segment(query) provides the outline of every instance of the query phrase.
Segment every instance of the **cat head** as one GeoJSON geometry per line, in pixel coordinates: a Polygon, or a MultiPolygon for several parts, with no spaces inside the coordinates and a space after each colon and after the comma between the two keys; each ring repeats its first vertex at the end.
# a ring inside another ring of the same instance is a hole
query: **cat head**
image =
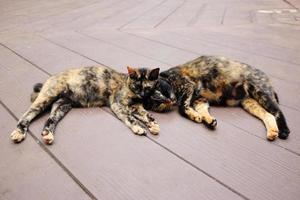
{"type": "Polygon", "coordinates": [[[127,68],[129,77],[127,83],[130,90],[134,93],[140,98],[144,98],[151,95],[156,85],[158,79],[159,73],[159,68],[152,69],[152,70],[144,68],[135,68],[128,66],[127,68]]]}
{"type": "Polygon", "coordinates": [[[172,110],[176,104],[177,100],[176,99],[175,93],[171,85],[165,80],[161,78],[158,79],[158,85],[157,83],[152,94],[148,97],[143,100],[143,105],[146,109],[158,112],[167,112],[172,110]]]}

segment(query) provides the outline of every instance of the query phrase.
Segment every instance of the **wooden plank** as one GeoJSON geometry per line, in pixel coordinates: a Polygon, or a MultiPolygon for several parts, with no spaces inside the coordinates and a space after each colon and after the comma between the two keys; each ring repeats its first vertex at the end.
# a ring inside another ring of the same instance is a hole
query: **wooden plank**
{"type": "MultiPolygon", "coordinates": [[[[285,62],[295,64],[300,64],[300,57],[295,50],[296,49],[285,48],[272,44],[254,40],[250,37],[242,37],[232,36],[223,32],[217,33],[210,31],[201,31],[201,35],[197,34],[201,37],[201,40],[235,49],[241,51],[257,55],[262,55],[266,57],[285,62]]],[[[277,39],[277,40],[281,41],[281,45],[285,43],[285,39],[286,38],[282,37],[277,39]]],[[[195,32],[194,30],[190,32],[195,32]]],[[[272,33],[268,33],[268,35],[272,33]]],[[[196,34],[191,34],[194,35],[196,34]]]]}
{"type": "MultiPolygon", "coordinates": [[[[0,154],[1,159],[0,166],[0,199],[4,200],[25,198],[34,200],[37,199],[67,199],[71,198],[86,199],[90,199],[88,195],[84,192],[60,166],[37,144],[31,136],[29,136],[23,145],[16,145],[10,142],[8,139],[10,131],[12,131],[16,124],[16,120],[6,111],[2,105],[0,105],[0,119],[1,117],[0,125],[1,129],[0,140],[1,149],[0,154]]],[[[2,92],[0,96],[4,96],[2,92]]]]}
{"type": "MultiPolygon", "coordinates": [[[[120,29],[124,28],[127,24],[129,24],[144,15],[148,13],[152,12],[160,7],[166,0],[154,0],[150,1],[141,1],[136,3],[129,8],[124,10],[116,15],[112,15],[109,17],[104,18],[103,20],[99,20],[97,23],[93,24],[93,26],[97,26],[104,30],[117,28],[120,29]]],[[[82,30],[82,28],[78,27],[79,28],[75,30],[82,30]]]]}
{"type": "Polygon", "coordinates": [[[202,14],[205,9],[207,5],[207,3],[203,2],[198,3],[194,1],[187,1],[178,9],[157,27],[161,29],[161,28],[166,29],[164,28],[183,27],[190,26],[194,24],[198,17],[202,14]]]}
{"type": "Polygon", "coordinates": [[[79,56],[72,52],[46,41],[42,38],[35,36],[23,34],[3,41],[4,45],[11,49],[17,53],[24,57],[28,57],[33,64],[37,64],[42,70],[47,70],[51,74],[55,74],[63,70],[80,66],[84,66],[95,65],[95,62],[83,57],[79,56]]]}
{"type": "Polygon", "coordinates": [[[295,27],[283,27],[281,24],[280,28],[276,29],[277,25],[259,25],[254,25],[233,26],[211,27],[203,27],[201,28],[207,30],[205,31],[227,34],[229,34],[235,37],[240,38],[250,38],[254,40],[258,43],[261,44],[270,45],[297,50],[300,46],[299,44],[294,42],[295,40],[299,38],[298,34],[298,30],[294,31],[295,27]],[[282,41],[283,39],[284,37],[284,42],[282,41]]]}
{"type": "MultiPolygon", "coordinates": [[[[115,5],[121,2],[120,0],[116,0],[112,1],[98,1],[94,3],[87,4],[86,6],[78,7],[80,8],[69,10],[71,11],[61,13],[57,15],[45,18],[39,20],[35,20],[25,25],[24,29],[32,29],[33,26],[37,30],[44,31],[48,29],[53,27],[63,29],[68,29],[72,27],[76,27],[85,25],[85,26],[91,23],[94,23],[106,16],[115,9],[115,5]]],[[[120,5],[121,8],[124,3],[120,5]]]]}
{"type": "Polygon", "coordinates": [[[213,4],[207,4],[207,5],[203,11],[191,25],[195,27],[208,26],[218,25],[222,24],[222,22],[224,15],[226,11],[226,7],[225,7],[224,3],[220,2],[219,3],[213,4]]]}
{"type": "Polygon", "coordinates": [[[180,0],[177,0],[173,1],[166,1],[159,7],[151,12],[147,13],[144,15],[133,21],[129,24],[127,24],[124,28],[132,29],[133,28],[153,28],[160,25],[163,21],[168,18],[169,14],[170,15],[178,9],[184,4],[184,1],[180,0]]]}
{"type": "Polygon", "coordinates": [[[79,16],[73,16],[72,12],[70,16],[62,17],[62,19],[58,19],[53,22],[51,22],[52,26],[51,28],[59,29],[64,30],[83,29],[83,28],[91,25],[92,24],[96,24],[100,21],[102,21],[108,19],[121,13],[124,12],[137,4],[142,3],[142,1],[133,0],[125,1],[117,0],[112,2],[110,1],[105,1],[95,6],[90,8],[92,10],[89,12],[83,11],[83,14],[79,16]]]}
{"type": "Polygon", "coordinates": [[[161,63],[166,64],[169,66],[174,66],[185,61],[190,60],[196,58],[194,53],[187,52],[171,47],[164,45],[159,44],[155,42],[148,41],[144,39],[133,36],[122,32],[116,31],[109,31],[105,32],[101,31],[92,31],[92,33],[88,32],[86,34],[84,33],[83,37],[87,38],[91,35],[90,39],[96,41],[108,43],[111,46],[122,48],[126,50],[140,55],[149,57],[154,60],[158,59],[161,63]],[[164,60],[159,58],[164,57],[164,60]]]}
{"type": "MultiPolygon", "coordinates": [[[[280,199],[284,198],[293,199],[297,199],[299,192],[300,171],[298,167],[300,163],[300,157],[291,152],[284,149],[267,141],[254,136],[221,120],[218,129],[214,132],[209,131],[203,127],[182,118],[176,112],[169,114],[155,114],[162,127],[161,135],[153,139],[185,159],[192,163],[200,169],[213,176],[235,190],[238,191],[248,198],[259,199],[280,199]],[[276,177],[276,182],[273,181],[273,177],[276,177]],[[283,196],[288,193],[288,197],[283,196]]],[[[80,44],[84,46],[84,41],[81,37],[77,37],[73,40],[80,41],[80,44]]],[[[81,50],[86,56],[93,55],[90,51],[81,50]]],[[[69,42],[70,48],[73,48],[73,43],[69,42]]],[[[149,43],[145,41],[145,49],[149,43]]],[[[135,55],[136,60],[141,56],[135,55]]]]}
{"type": "MultiPolygon", "coordinates": [[[[181,199],[185,198],[190,199],[220,199],[224,198],[233,199],[243,199],[238,195],[164,149],[145,137],[133,135],[127,127],[110,114],[98,108],[92,109],[73,109],[60,124],[57,130],[56,141],[54,145],[46,147],[55,155],[96,197],[106,199],[181,199]]],[[[1,79],[6,83],[16,79],[20,80],[24,76],[36,76],[35,79],[41,79],[40,71],[32,66],[23,65],[19,65],[9,66],[11,73],[7,72],[6,68],[0,68],[0,74],[6,75],[1,79]],[[17,71],[21,67],[24,73],[12,73],[17,71]]],[[[28,94],[16,92],[7,93],[8,88],[1,88],[0,93],[5,95],[4,103],[18,116],[22,114],[21,110],[25,109],[29,103],[25,99],[29,98],[29,91],[28,94]],[[9,103],[17,98],[24,99],[17,104],[9,103]]],[[[0,47],[0,60],[3,65],[21,59],[5,49],[0,47]]],[[[22,90],[28,90],[36,80],[17,82],[8,89],[15,92],[17,87],[22,90]]],[[[36,137],[40,137],[40,134],[46,115],[32,124],[31,129],[36,137]]],[[[59,54],[59,47],[55,52],[59,54]]],[[[40,49],[48,48],[40,46],[40,49]]],[[[31,56],[36,55],[32,53],[31,56]]]]}
{"type": "Polygon", "coordinates": [[[70,31],[65,32],[50,32],[42,36],[47,39],[51,42],[53,42],[59,45],[70,49],[84,56],[89,55],[89,58],[100,62],[105,61],[105,65],[107,65],[122,72],[126,72],[126,65],[149,67],[153,67],[161,65],[161,63],[149,58],[145,57],[137,57],[135,52],[133,52],[114,46],[102,41],[98,41],[94,39],[87,37],[76,32],[70,31]],[[73,42],[76,40],[81,41],[81,43],[73,42]]]}
{"type": "Polygon", "coordinates": [[[40,20],[40,19],[49,17],[54,16],[61,13],[69,10],[74,9],[85,4],[86,3],[90,3],[96,0],[82,1],[78,1],[76,0],[71,2],[68,0],[63,0],[65,1],[56,2],[42,1],[37,4],[34,4],[34,6],[29,6],[23,9],[16,10],[11,14],[7,15],[7,14],[2,17],[3,21],[1,21],[1,30],[14,28],[17,26],[22,26],[27,23],[29,23],[35,20],[40,20]]]}
{"type": "Polygon", "coordinates": [[[231,6],[226,8],[226,13],[224,13],[223,25],[235,25],[248,24],[253,22],[251,10],[251,5],[240,5],[232,7],[231,6]]]}

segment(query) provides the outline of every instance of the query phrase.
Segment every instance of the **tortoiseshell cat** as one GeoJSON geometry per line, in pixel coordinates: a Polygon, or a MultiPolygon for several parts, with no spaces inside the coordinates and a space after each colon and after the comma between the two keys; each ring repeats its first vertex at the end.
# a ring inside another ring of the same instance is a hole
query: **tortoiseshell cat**
{"type": "Polygon", "coordinates": [[[217,120],[208,113],[209,103],[215,105],[225,105],[234,106],[241,105],[247,111],[263,121],[267,130],[267,140],[273,140],[278,137],[282,139],[286,139],[290,132],[283,114],[278,105],[278,97],[270,83],[269,79],[265,73],[246,64],[231,60],[223,57],[211,56],[201,56],[201,57],[181,65],[172,68],[160,73],[160,78],[156,90],[151,97],[144,100],[144,107],[148,109],[160,112],[171,110],[175,101],[179,106],[179,112],[184,116],[198,123],[203,122],[213,129],[217,124],[217,120]],[[177,99],[173,98],[175,93],[177,99]]]}
{"type": "Polygon", "coordinates": [[[12,132],[11,139],[15,142],[20,142],[25,138],[31,121],[48,107],[52,105],[51,112],[42,132],[42,137],[45,143],[50,144],[54,141],[54,130],[57,124],[67,113],[73,107],[109,106],[113,113],[131,129],[135,134],[142,135],[146,133],[143,123],[147,126],[149,130],[152,134],[158,134],[159,130],[159,126],[156,121],[142,106],[140,99],[151,92],[157,81],[159,73],[159,68],[151,70],[143,68],[138,69],[127,67],[129,75],[116,72],[112,69],[102,66],[94,66],[75,69],[71,69],[50,77],[43,85],[39,84],[35,85],[32,99],[33,103],[24,115],[22,116],[17,125],[17,129],[12,132]]]}

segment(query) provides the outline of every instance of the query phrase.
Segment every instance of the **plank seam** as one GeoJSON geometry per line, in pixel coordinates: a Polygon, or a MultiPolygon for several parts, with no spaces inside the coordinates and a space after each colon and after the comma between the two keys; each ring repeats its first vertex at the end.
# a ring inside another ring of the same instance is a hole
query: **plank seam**
{"type": "Polygon", "coordinates": [[[183,6],[186,1],[187,0],[183,0],[180,5],[179,5],[172,11],[166,16],[155,25],[154,24],[153,28],[156,28],[160,25],[165,21],[173,14],[179,9],[183,6]]]}
{"type": "MultiPolygon", "coordinates": [[[[29,129],[28,132],[29,134],[34,140],[54,161],[78,186],[93,200],[97,200],[97,199],[93,193],[86,187],[84,185],[66,166],[45,146],[29,129]]],[[[17,121],[18,121],[18,117],[1,101],[3,100],[0,100],[0,103],[11,116],[17,121]]]]}
{"type": "MultiPolygon", "coordinates": [[[[146,56],[135,51],[127,49],[123,47],[107,41],[94,37],[82,32],[76,31],[75,32],[79,34],[95,40],[100,41],[102,42],[118,48],[126,51],[129,52],[133,53],[142,57],[156,61],[166,65],[171,66],[171,64],[165,62],[154,58],[149,56],[146,56]]],[[[81,55],[80,52],[79,55],[81,55]]],[[[88,56],[87,58],[89,59],[88,56]]],[[[47,38],[46,40],[48,40],[47,38]]],[[[50,39],[49,41],[51,41],[50,39]]]]}
{"type": "Polygon", "coordinates": [[[160,2],[160,3],[149,9],[144,12],[131,20],[120,26],[118,29],[119,30],[123,29],[125,27],[139,18],[143,16],[147,13],[151,11],[161,5],[167,1],[169,0],[164,0],[160,2]]]}
{"type": "Polygon", "coordinates": [[[197,166],[183,157],[176,153],[172,151],[172,150],[153,139],[148,136],[146,136],[149,140],[156,144],[170,153],[181,160],[197,170],[201,172],[205,175],[221,185],[242,198],[246,200],[250,200],[250,199],[234,189],[221,181],[197,166]]]}
{"type": "Polygon", "coordinates": [[[224,9],[221,20],[220,24],[223,25],[224,25],[225,17],[227,11],[227,7],[225,8],[224,9]]]}
{"type": "Polygon", "coordinates": [[[190,19],[190,20],[187,24],[187,26],[193,26],[198,20],[201,14],[203,14],[204,11],[207,6],[207,4],[205,3],[201,5],[201,6],[192,19],[190,19]]]}
{"type": "MultiPolygon", "coordinates": [[[[241,127],[239,127],[234,124],[230,122],[228,122],[221,120],[221,121],[225,123],[233,126],[237,128],[242,130],[243,131],[247,133],[263,140],[266,141],[266,139],[257,135],[256,135],[241,127]]],[[[293,154],[297,155],[295,156],[300,156],[300,153],[297,152],[287,148],[278,144],[273,143],[273,145],[274,145],[281,148],[286,150],[293,154]]]]}
{"type": "Polygon", "coordinates": [[[289,5],[295,9],[299,10],[298,9],[294,4],[293,4],[287,0],[281,0],[284,2],[289,5]]]}
{"type": "Polygon", "coordinates": [[[51,74],[45,70],[34,63],[18,53],[12,49],[0,42],[0,46],[1,46],[7,49],[13,53],[14,54],[18,56],[19,57],[32,65],[36,68],[48,75],[51,76],[51,74]]]}

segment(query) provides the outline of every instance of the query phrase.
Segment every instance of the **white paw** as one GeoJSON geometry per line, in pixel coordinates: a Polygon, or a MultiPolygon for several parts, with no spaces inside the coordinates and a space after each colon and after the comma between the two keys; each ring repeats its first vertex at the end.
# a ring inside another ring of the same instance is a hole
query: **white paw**
{"type": "Polygon", "coordinates": [[[134,125],[133,127],[132,125],[132,130],[135,134],[140,135],[145,135],[146,134],[146,130],[140,126],[136,125],[134,125]]]}
{"type": "Polygon", "coordinates": [[[156,123],[152,123],[149,127],[149,129],[150,133],[155,135],[159,134],[160,128],[158,124],[156,123]]]}
{"type": "Polygon", "coordinates": [[[270,142],[271,141],[275,140],[278,136],[278,130],[276,129],[271,129],[269,130],[268,130],[267,134],[267,138],[270,142]]]}
{"type": "Polygon", "coordinates": [[[19,129],[15,129],[11,134],[10,136],[12,141],[16,143],[18,143],[24,140],[26,136],[26,133],[24,133],[19,129]]]}
{"type": "Polygon", "coordinates": [[[49,145],[53,143],[54,140],[54,136],[52,132],[48,130],[44,130],[42,133],[42,138],[44,142],[44,143],[49,145]]]}

